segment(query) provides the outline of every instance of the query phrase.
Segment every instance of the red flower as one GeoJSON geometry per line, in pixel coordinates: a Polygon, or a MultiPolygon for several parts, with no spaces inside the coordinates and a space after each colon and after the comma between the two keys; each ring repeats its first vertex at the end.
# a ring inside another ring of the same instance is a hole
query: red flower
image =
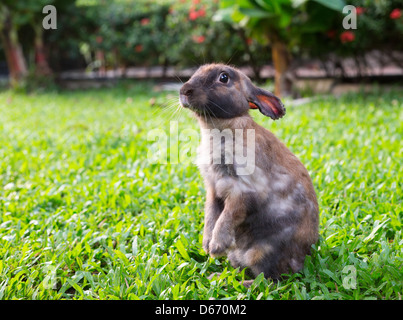
{"type": "Polygon", "coordinates": [[[145,26],[149,24],[150,23],[150,19],[148,18],[142,18],[140,22],[142,26],[145,26]]]}
{"type": "Polygon", "coordinates": [[[200,9],[197,13],[199,17],[204,17],[206,14],[206,12],[204,8],[200,9]]]}
{"type": "Polygon", "coordinates": [[[346,31],[340,34],[340,39],[342,43],[344,43],[351,42],[355,40],[355,34],[353,32],[349,31],[346,31]]]}
{"type": "Polygon", "coordinates": [[[192,38],[195,43],[203,43],[205,40],[205,36],[201,35],[202,36],[198,36],[194,35],[192,38]]]}
{"type": "Polygon", "coordinates": [[[253,41],[253,39],[252,38],[248,38],[246,39],[247,45],[251,46],[249,45],[252,45],[253,41]]]}
{"type": "Polygon", "coordinates": [[[192,6],[189,11],[189,19],[191,20],[195,20],[199,17],[204,17],[206,14],[205,8],[204,7],[197,11],[192,6]]]}
{"type": "Polygon", "coordinates": [[[192,20],[196,20],[198,17],[198,12],[193,10],[192,8],[189,12],[189,19],[192,20]]]}
{"type": "Polygon", "coordinates": [[[390,14],[390,18],[393,19],[399,19],[402,15],[402,14],[400,10],[401,9],[394,9],[390,14]]]}
{"type": "Polygon", "coordinates": [[[142,51],[143,50],[143,46],[140,44],[138,45],[136,45],[135,48],[135,52],[139,52],[138,53],[142,51]]]}
{"type": "Polygon", "coordinates": [[[366,10],[365,8],[361,7],[356,7],[356,14],[359,15],[363,14],[366,10]]]}
{"type": "Polygon", "coordinates": [[[99,44],[103,42],[103,37],[101,36],[97,36],[96,38],[96,42],[99,44]]]}

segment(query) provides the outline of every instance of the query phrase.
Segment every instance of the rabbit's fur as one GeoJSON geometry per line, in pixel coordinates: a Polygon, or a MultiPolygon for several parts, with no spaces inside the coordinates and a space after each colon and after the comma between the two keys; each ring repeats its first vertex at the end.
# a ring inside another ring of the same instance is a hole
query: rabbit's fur
{"type": "Polygon", "coordinates": [[[281,101],[271,93],[255,86],[247,76],[237,69],[221,64],[208,64],[200,67],[187,83],[183,85],[180,91],[181,105],[194,111],[202,130],[202,139],[199,149],[199,167],[206,186],[205,220],[203,242],[203,249],[212,256],[226,255],[234,267],[249,267],[255,277],[262,272],[267,277],[278,279],[282,273],[296,272],[303,267],[305,256],[310,253],[310,247],[318,240],[318,205],[314,188],[306,168],[287,148],[284,144],[269,131],[256,123],[249,115],[249,109],[255,109],[276,120],[285,114],[285,109],[281,101]],[[214,161],[214,150],[221,146],[221,159],[225,159],[225,147],[223,139],[215,144],[207,129],[218,129],[221,133],[225,130],[235,136],[236,129],[242,129],[242,147],[247,146],[247,130],[252,129],[254,133],[254,170],[249,174],[238,174],[239,166],[236,160],[231,163],[218,163],[214,161]]]}

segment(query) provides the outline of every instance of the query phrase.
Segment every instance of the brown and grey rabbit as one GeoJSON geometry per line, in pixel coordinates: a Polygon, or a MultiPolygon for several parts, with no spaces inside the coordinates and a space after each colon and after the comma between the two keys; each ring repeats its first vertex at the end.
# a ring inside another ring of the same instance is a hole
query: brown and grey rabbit
{"type": "Polygon", "coordinates": [[[226,255],[233,266],[243,268],[248,267],[255,276],[263,272],[266,278],[279,279],[282,273],[296,272],[303,267],[305,256],[310,253],[310,247],[318,240],[318,203],[311,179],[305,167],[287,148],[284,144],[269,131],[256,123],[249,114],[249,109],[259,109],[261,113],[275,120],[281,118],[286,112],[281,100],[269,92],[255,86],[245,74],[235,68],[222,64],[208,64],[200,67],[190,79],[180,88],[180,101],[183,106],[193,111],[198,119],[202,133],[201,143],[198,150],[198,164],[206,186],[205,221],[203,239],[203,249],[212,256],[226,255]],[[253,152],[248,156],[254,161],[252,170],[245,170],[245,164],[235,155],[237,149],[243,155],[253,152]],[[212,132],[219,136],[217,140],[212,132]]]}

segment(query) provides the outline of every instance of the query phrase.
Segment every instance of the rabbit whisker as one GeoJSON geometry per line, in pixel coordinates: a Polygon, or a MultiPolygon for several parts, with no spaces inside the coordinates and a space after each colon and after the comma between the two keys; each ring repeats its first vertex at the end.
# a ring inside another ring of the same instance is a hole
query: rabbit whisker
{"type": "Polygon", "coordinates": [[[217,118],[213,111],[209,108],[207,107],[209,106],[206,106],[207,112],[208,110],[207,115],[208,115],[210,119],[212,124],[213,124],[214,127],[216,127],[215,123],[214,123],[213,119],[214,118],[212,117],[217,118]],[[210,111],[213,115],[213,117],[211,115],[210,116],[210,111]]]}
{"type": "Polygon", "coordinates": [[[220,109],[228,114],[230,114],[230,113],[216,103],[210,99],[207,100],[216,106],[220,109]]]}
{"type": "Polygon", "coordinates": [[[163,103],[162,112],[160,108],[159,109],[154,111],[153,115],[158,112],[158,117],[160,120],[157,124],[158,127],[162,126],[166,121],[170,121],[177,111],[182,107],[176,98],[174,100],[172,97],[170,102],[163,103]],[[166,115],[170,115],[168,117],[164,116],[166,115]]]}

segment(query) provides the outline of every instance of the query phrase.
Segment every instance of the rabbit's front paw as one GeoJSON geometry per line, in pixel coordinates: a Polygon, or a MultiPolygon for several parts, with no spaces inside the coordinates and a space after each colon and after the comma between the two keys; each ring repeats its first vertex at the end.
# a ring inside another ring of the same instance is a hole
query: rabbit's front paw
{"type": "Polygon", "coordinates": [[[211,237],[205,236],[203,238],[202,246],[205,252],[208,254],[210,250],[210,247],[211,237]]]}
{"type": "Polygon", "coordinates": [[[214,235],[209,244],[209,252],[212,257],[217,257],[225,255],[228,250],[235,245],[235,241],[234,237],[229,234],[222,234],[218,236],[214,235]]]}

